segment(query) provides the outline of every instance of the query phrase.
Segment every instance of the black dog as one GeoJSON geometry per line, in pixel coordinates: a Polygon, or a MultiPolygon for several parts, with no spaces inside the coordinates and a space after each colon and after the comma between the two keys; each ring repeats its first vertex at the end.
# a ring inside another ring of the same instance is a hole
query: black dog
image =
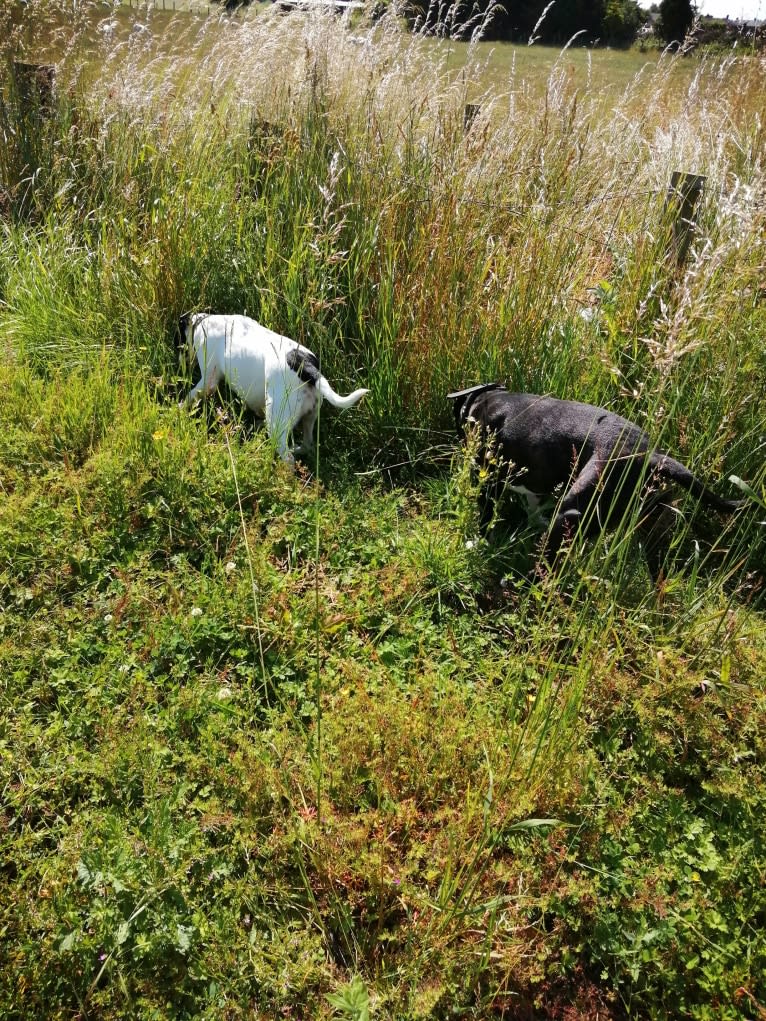
{"type": "Polygon", "coordinates": [[[663,502],[669,492],[657,489],[658,483],[676,483],[719,512],[732,513],[744,502],[718,497],[678,460],[652,448],[647,434],[636,425],[614,413],[592,405],[545,396],[508,392],[503,385],[492,382],[447,395],[453,402],[458,434],[464,439],[467,428],[474,423],[480,434],[480,458],[497,464],[480,494],[480,525],[483,533],[492,521],[496,501],[506,486],[536,498],[552,496],[561,486],[561,497],[545,542],[545,557],[552,561],[565,538],[579,532],[588,536],[619,524],[628,511],[636,493],[641,500],[638,524],[644,536],[645,556],[654,581],[660,577],[668,545],[667,507],[663,502]]]}

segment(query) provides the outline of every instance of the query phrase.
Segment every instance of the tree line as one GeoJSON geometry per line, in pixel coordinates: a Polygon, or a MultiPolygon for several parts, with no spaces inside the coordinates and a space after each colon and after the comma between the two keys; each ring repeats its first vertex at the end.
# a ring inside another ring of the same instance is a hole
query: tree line
{"type": "MultiPolygon", "coordinates": [[[[630,46],[649,19],[649,13],[634,0],[556,0],[552,3],[541,0],[463,0],[412,0],[413,19],[421,26],[441,33],[467,37],[481,24],[483,38],[527,43],[531,39],[546,44],[563,44],[572,39],[584,45],[630,46]]],[[[694,13],[690,0],[662,0],[657,9],[654,32],[662,42],[682,41],[693,21],[694,13]]]]}

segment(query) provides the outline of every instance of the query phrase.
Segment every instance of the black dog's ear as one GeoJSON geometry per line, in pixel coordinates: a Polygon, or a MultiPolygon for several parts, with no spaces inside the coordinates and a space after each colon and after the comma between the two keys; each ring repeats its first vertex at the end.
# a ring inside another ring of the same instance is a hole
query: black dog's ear
{"type": "Polygon", "coordinates": [[[473,398],[485,392],[495,390],[505,390],[504,384],[495,382],[476,385],[459,391],[452,392],[447,395],[447,399],[454,401],[453,410],[455,420],[459,435],[463,437],[463,411],[467,403],[470,403],[473,398]]]}
{"type": "Polygon", "coordinates": [[[496,382],[488,383],[478,384],[468,388],[450,393],[446,396],[448,400],[463,398],[475,394],[494,389],[505,389],[504,385],[496,382]]]}

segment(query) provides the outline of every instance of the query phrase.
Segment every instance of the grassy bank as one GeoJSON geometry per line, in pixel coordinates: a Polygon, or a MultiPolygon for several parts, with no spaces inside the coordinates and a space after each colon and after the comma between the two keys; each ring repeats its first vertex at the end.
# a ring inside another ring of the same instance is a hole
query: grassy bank
{"type": "MultiPolygon", "coordinates": [[[[453,55],[384,21],[369,28],[332,19],[260,16],[127,32],[90,12],[58,39],[58,87],[50,106],[25,103],[10,71],[3,80],[0,167],[0,606],[0,1017],[138,1018],[759,1017],[766,1003],[764,559],[763,413],[765,384],[763,63],[658,63],[634,79],[614,103],[554,59],[544,90],[521,79],[486,88],[486,51],[468,48],[464,75],[454,76],[453,55]],[[604,403],[636,420],[726,494],[745,478],[754,497],[731,521],[708,518],[680,499],[675,565],[659,594],[652,590],[631,528],[576,549],[538,583],[524,581],[537,536],[522,524],[491,545],[476,539],[474,483],[453,438],[446,392],[491,377],[524,389],[604,403]],[[179,313],[194,308],[245,312],[311,346],[336,389],[371,388],[356,410],[323,413],[317,454],[294,476],[275,460],[264,433],[225,394],[194,415],[176,408],[190,381],[179,368],[172,332],[179,313]],[[686,265],[673,259],[666,188],[676,168],[706,175],[697,233],[686,265]],[[470,133],[462,125],[466,101],[482,103],[470,133]]],[[[33,60],[45,4],[3,37],[33,60]]]]}

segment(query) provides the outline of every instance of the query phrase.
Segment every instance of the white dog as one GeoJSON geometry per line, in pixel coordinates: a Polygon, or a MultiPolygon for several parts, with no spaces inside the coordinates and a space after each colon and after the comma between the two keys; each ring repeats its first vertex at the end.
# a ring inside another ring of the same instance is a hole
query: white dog
{"type": "Polygon", "coordinates": [[[184,407],[213,392],[222,380],[226,381],[251,410],[265,417],[266,426],[282,459],[289,463],[295,461],[288,444],[288,437],[302,425],[302,448],[310,446],[321,400],[325,397],[335,408],[353,407],[369,390],[360,388],[345,397],[335,393],[320,371],[317,358],[311,351],[289,338],[279,335],[246,316],[199,313],[182,317],[180,324],[181,337],[198,361],[202,376],[180,406],[184,407]]]}

